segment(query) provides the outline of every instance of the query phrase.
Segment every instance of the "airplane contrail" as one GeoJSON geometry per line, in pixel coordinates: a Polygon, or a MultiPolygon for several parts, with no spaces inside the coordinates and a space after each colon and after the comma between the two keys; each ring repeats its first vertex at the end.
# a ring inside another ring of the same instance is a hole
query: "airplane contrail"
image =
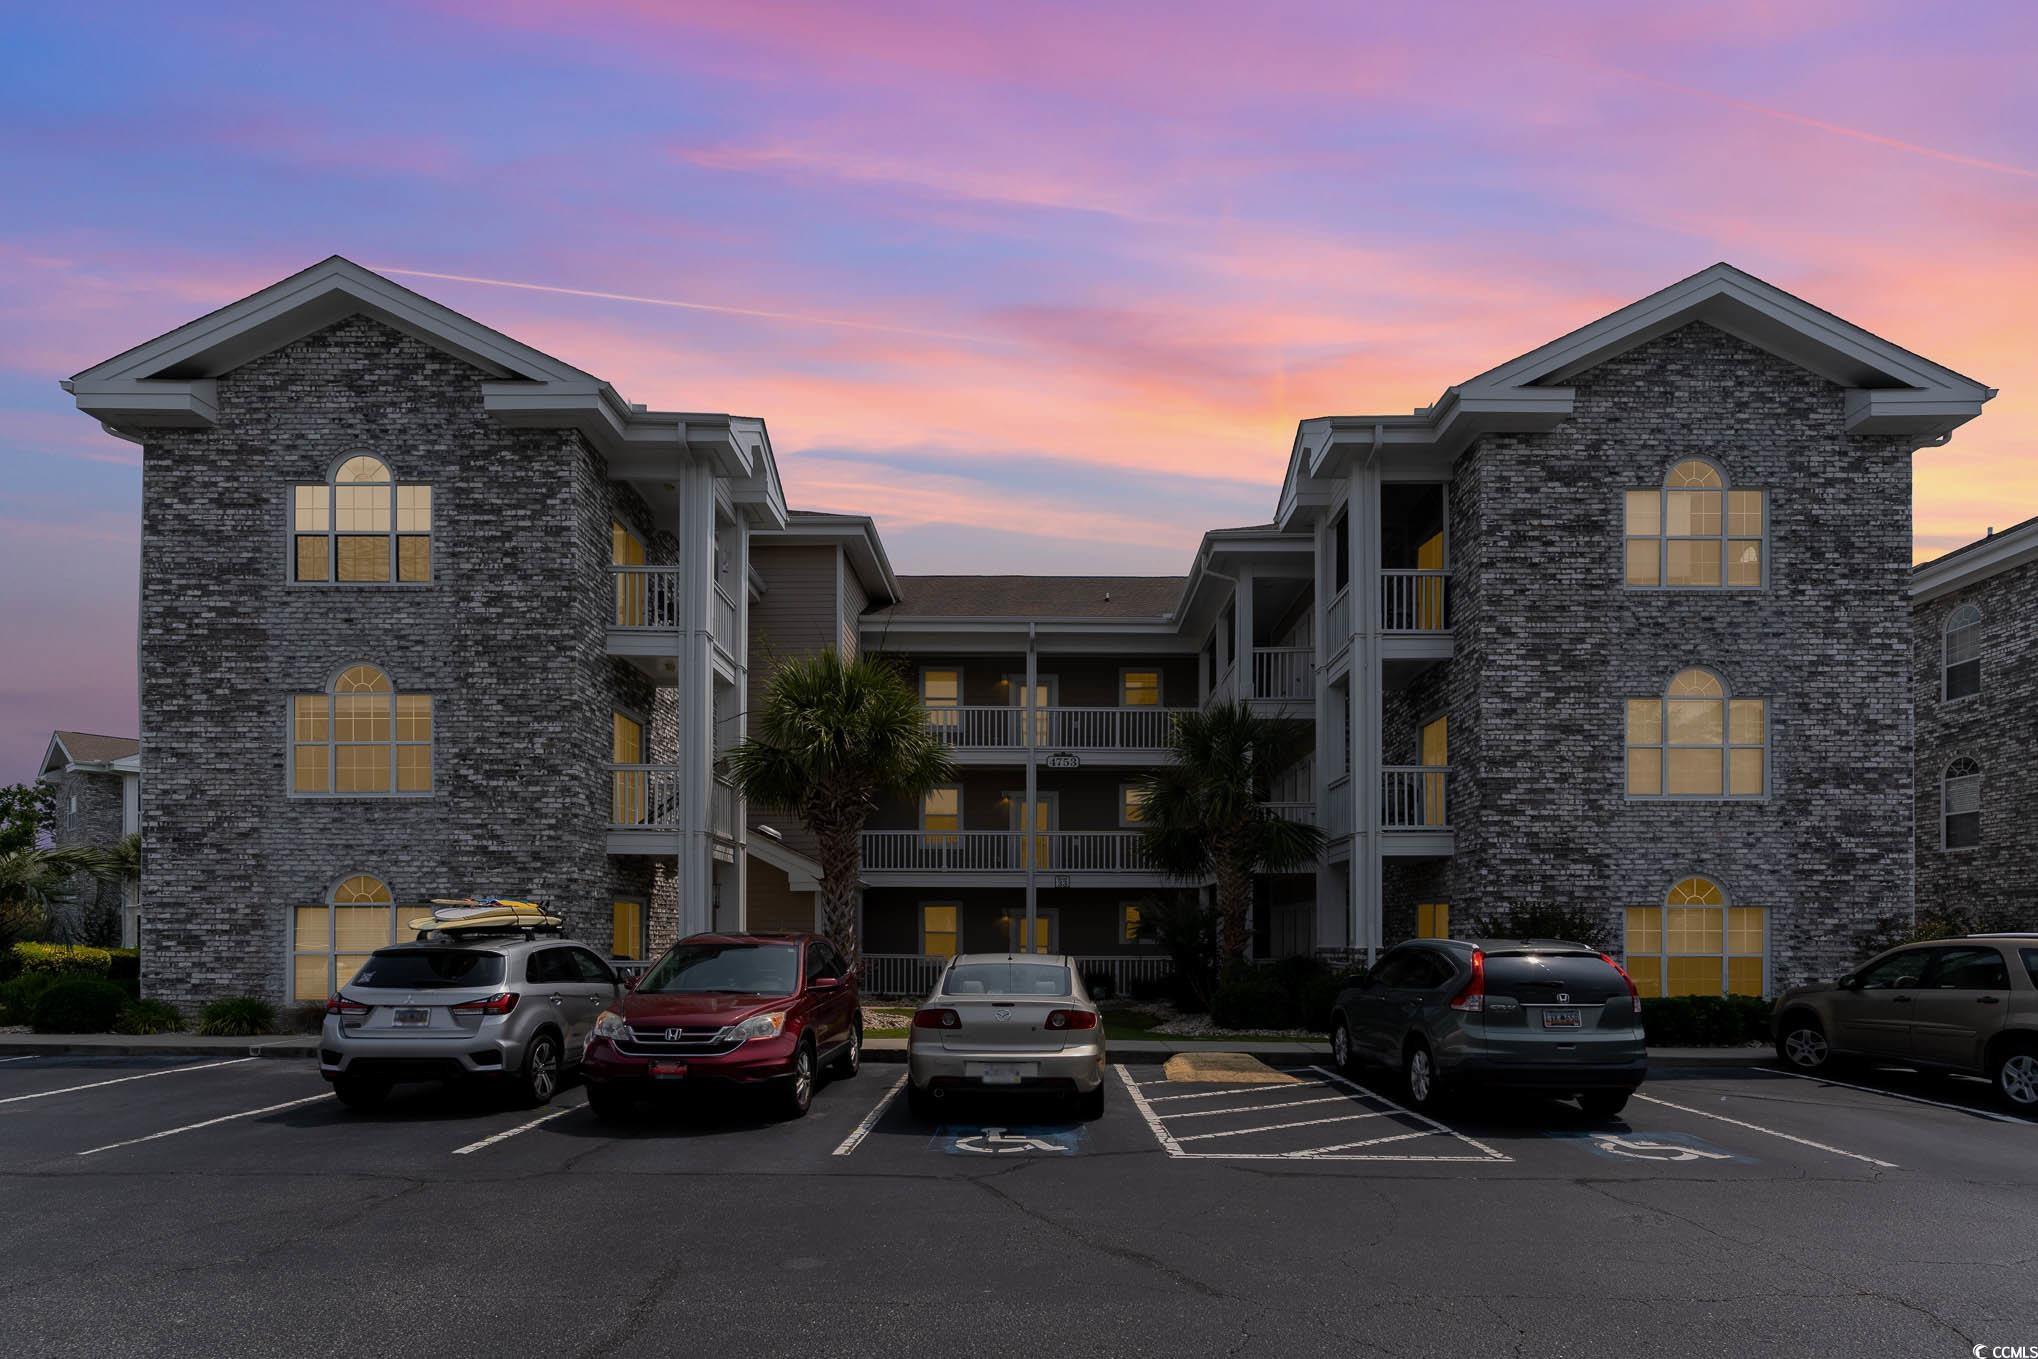
{"type": "Polygon", "coordinates": [[[823,316],[647,296],[389,266],[370,266],[380,273],[496,287],[744,317],[1003,346],[1013,342],[1004,338],[881,323],[848,318],[823,316]]]}

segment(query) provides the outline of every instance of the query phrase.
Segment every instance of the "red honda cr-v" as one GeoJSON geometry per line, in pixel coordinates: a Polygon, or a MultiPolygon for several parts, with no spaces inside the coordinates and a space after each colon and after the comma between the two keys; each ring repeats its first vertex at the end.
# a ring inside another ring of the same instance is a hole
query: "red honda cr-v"
{"type": "Polygon", "coordinates": [[[826,1066],[835,1076],[854,1076],[860,1065],[862,1036],[858,989],[834,947],[812,935],[702,935],[682,939],[661,956],[618,1004],[598,1018],[581,1067],[591,1108],[602,1118],[626,1115],[637,1097],[700,1085],[768,1087],[783,1115],[798,1118],[809,1109],[818,1073],[826,1066]]]}

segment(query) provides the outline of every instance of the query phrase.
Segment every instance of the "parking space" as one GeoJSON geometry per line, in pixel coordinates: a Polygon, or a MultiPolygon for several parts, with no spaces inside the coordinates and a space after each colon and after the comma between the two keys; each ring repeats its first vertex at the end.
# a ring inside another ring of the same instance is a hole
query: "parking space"
{"type": "Polygon", "coordinates": [[[1509,1156],[1327,1068],[1314,1066],[1288,1071],[1293,1082],[1212,1088],[1204,1083],[1138,1079],[1122,1064],[1115,1070],[1133,1104],[1166,1154],[1176,1159],[1279,1160],[1416,1163],[1505,1163],[1509,1156]]]}

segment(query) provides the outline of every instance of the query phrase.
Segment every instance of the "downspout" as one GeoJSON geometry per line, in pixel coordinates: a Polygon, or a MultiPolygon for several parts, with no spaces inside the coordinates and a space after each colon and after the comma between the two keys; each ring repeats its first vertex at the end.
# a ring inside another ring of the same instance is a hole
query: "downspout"
{"type": "Polygon", "coordinates": [[[1026,764],[1024,802],[1022,810],[1020,846],[1026,863],[1024,931],[1019,951],[1030,952],[1035,950],[1037,908],[1037,866],[1039,839],[1035,832],[1037,817],[1037,769],[1039,729],[1037,723],[1037,624],[1029,622],[1027,632],[1025,691],[1022,720],[1025,724],[1026,764]]]}

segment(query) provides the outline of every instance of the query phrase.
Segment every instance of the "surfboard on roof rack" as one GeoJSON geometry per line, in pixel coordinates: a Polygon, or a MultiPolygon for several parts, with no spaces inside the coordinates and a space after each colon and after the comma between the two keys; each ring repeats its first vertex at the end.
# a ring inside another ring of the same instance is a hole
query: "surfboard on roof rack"
{"type": "Polygon", "coordinates": [[[468,933],[555,931],[563,928],[563,918],[551,912],[543,902],[484,897],[455,899],[432,899],[433,911],[430,915],[413,918],[408,925],[420,937],[433,932],[449,935],[468,933]]]}

